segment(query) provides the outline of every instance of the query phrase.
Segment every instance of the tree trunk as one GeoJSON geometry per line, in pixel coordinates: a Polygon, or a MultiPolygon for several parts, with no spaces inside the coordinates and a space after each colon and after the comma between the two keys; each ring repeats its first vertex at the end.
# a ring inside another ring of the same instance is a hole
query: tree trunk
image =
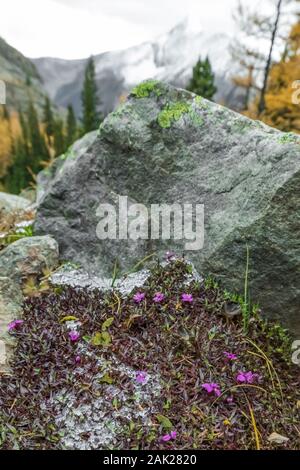
{"type": "Polygon", "coordinates": [[[248,85],[246,89],[245,104],[244,103],[245,109],[246,110],[250,109],[249,108],[249,105],[251,92],[253,85],[253,74],[254,66],[250,65],[248,71],[248,85]]]}
{"type": "Polygon", "coordinates": [[[281,15],[282,1],[284,0],[278,0],[278,2],[276,12],[276,18],[273,29],[271,39],[271,43],[268,57],[265,69],[264,76],[264,80],[259,103],[258,110],[259,116],[265,109],[265,97],[270,70],[274,45],[277,33],[279,21],[281,15]]]}

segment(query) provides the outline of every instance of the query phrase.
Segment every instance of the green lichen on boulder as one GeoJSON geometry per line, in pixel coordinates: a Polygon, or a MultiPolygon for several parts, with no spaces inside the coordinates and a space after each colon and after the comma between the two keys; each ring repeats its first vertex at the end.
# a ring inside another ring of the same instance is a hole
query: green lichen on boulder
{"type": "Polygon", "coordinates": [[[298,142],[299,144],[299,140],[298,137],[294,134],[290,132],[279,137],[278,141],[283,144],[294,143],[298,142]]]}
{"type": "Polygon", "coordinates": [[[159,113],[158,118],[158,122],[161,128],[170,128],[172,124],[172,123],[177,121],[185,114],[190,112],[191,110],[191,105],[185,102],[176,102],[172,104],[167,104],[165,108],[159,113]]]}
{"type": "Polygon", "coordinates": [[[159,82],[155,80],[149,80],[144,82],[143,82],[135,87],[131,92],[131,95],[136,97],[137,98],[145,98],[149,97],[152,92],[157,96],[161,96],[162,92],[160,88],[160,82],[159,82]]]}
{"type": "Polygon", "coordinates": [[[192,122],[195,126],[202,126],[204,123],[204,119],[197,113],[195,109],[191,109],[189,112],[189,116],[192,122]]]}
{"type": "Polygon", "coordinates": [[[207,105],[207,100],[206,100],[200,96],[197,95],[194,100],[194,102],[196,105],[196,107],[202,110],[205,110],[209,108],[208,103],[207,105]]]}

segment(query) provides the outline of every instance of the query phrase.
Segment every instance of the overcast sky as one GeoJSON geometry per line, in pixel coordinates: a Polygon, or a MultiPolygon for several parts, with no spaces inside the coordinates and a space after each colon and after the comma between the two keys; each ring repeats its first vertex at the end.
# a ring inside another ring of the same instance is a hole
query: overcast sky
{"type": "MultiPolygon", "coordinates": [[[[81,58],[109,50],[122,49],[152,39],[169,30],[186,17],[190,18],[193,28],[216,32],[220,31],[229,33],[233,30],[232,11],[238,0],[0,0],[0,35],[10,44],[15,47],[28,57],[35,57],[48,56],[68,59],[81,58]]],[[[258,0],[242,0],[250,5],[255,4],[258,0]]],[[[269,0],[260,0],[261,4],[269,0]]]]}

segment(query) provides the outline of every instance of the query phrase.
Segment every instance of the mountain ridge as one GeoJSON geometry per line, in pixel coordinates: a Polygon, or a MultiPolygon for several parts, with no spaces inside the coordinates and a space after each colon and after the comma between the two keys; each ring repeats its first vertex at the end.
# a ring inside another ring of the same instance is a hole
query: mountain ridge
{"type": "Polygon", "coordinates": [[[43,86],[43,81],[34,63],[20,52],[9,44],[0,36],[0,79],[4,81],[6,85],[6,99],[8,110],[23,110],[27,109],[29,101],[33,101],[39,111],[41,110],[46,92],[43,86]]]}
{"type": "MultiPolygon", "coordinates": [[[[111,112],[117,105],[122,95],[126,95],[130,90],[141,81],[152,78],[167,82],[175,86],[185,88],[191,77],[193,67],[199,58],[209,56],[215,74],[218,91],[215,97],[216,101],[238,109],[243,99],[242,91],[233,84],[231,78],[234,73],[234,69],[229,50],[231,37],[223,33],[197,32],[189,31],[189,21],[185,20],[166,33],[160,36],[156,40],[142,43],[127,49],[102,53],[94,56],[96,72],[96,78],[102,103],[101,109],[104,114],[111,112]]],[[[58,107],[65,107],[72,104],[78,117],[81,111],[80,95],[83,83],[84,69],[87,59],[66,60],[57,58],[40,58],[32,60],[43,79],[47,92],[58,107]]]]}
{"type": "MultiPolygon", "coordinates": [[[[231,37],[223,33],[212,33],[190,28],[189,21],[185,20],[177,25],[168,32],[161,35],[155,40],[142,43],[124,50],[106,51],[94,56],[97,82],[100,98],[100,109],[105,116],[112,111],[134,86],[143,81],[151,78],[166,82],[177,87],[186,88],[191,77],[193,67],[199,58],[208,56],[211,61],[218,90],[214,98],[217,102],[239,110],[244,99],[242,90],[233,84],[232,77],[236,72],[230,55],[229,48],[231,37]]],[[[9,109],[26,111],[29,100],[33,101],[40,114],[43,106],[45,96],[48,95],[57,109],[65,109],[71,103],[78,118],[81,116],[81,93],[83,85],[85,68],[88,58],[78,59],[66,59],[47,57],[42,57],[35,59],[29,59],[7,43],[4,39],[0,39],[0,78],[7,83],[7,104],[9,109]]]]}

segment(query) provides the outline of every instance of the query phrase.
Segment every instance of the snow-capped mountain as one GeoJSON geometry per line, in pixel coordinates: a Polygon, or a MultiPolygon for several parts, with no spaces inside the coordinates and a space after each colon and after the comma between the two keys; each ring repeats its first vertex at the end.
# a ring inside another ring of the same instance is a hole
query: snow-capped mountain
{"type": "MultiPolygon", "coordinates": [[[[218,91],[215,97],[216,101],[238,108],[241,101],[242,92],[233,85],[231,78],[234,73],[233,66],[229,51],[230,37],[224,34],[212,34],[201,31],[196,32],[193,28],[189,27],[190,22],[186,20],[175,27],[170,32],[159,37],[156,41],[144,43],[126,50],[103,53],[94,57],[96,69],[96,76],[102,104],[102,110],[105,114],[109,112],[117,105],[121,96],[125,94],[134,86],[143,80],[151,78],[163,80],[177,86],[183,87],[187,86],[193,68],[199,57],[209,56],[215,73],[218,91]]],[[[33,60],[44,82],[44,86],[52,99],[58,106],[66,107],[70,102],[74,107],[76,114],[80,115],[81,101],[80,97],[83,83],[84,70],[87,59],[79,60],[66,60],[50,58],[42,58],[33,60]]]]}

